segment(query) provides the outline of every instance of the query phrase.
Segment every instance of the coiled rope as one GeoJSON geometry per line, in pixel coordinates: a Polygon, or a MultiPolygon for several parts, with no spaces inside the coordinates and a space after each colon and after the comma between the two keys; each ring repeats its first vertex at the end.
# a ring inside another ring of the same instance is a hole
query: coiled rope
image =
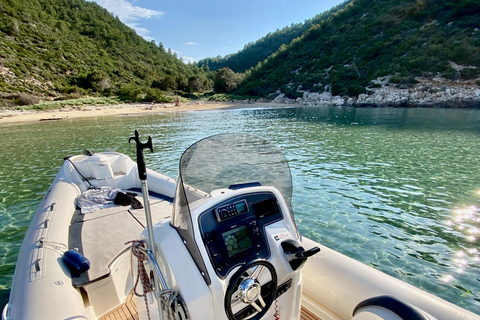
{"type": "Polygon", "coordinates": [[[275,309],[274,320],[280,320],[280,316],[278,306],[278,301],[276,298],[275,303],[275,309]]]}
{"type": "Polygon", "coordinates": [[[134,294],[139,297],[143,297],[145,302],[147,313],[148,319],[151,320],[148,303],[147,297],[147,293],[153,291],[152,286],[150,282],[150,277],[149,277],[145,268],[144,262],[146,259],[146,255],[138,248],[141,247],[146,250],[145,241],[141,240],[135,240],[126,243],[132,243],[131,247],[132,253],[137,259],[138,261],[137,273],[137,277],[134,288],[134,294]],[[141,280],[142,288],[143,293],[141,294],[137,292],[137,287],[139,283],[139,280],[141,280]]]}
{"type": "MultiPolygon", "coordinates": [[[[146,245],[144,240],[136,240],[125,243],[131,245],[132,254],[138,259],[137,276],[134,287],[134,294],[140,297],[144,297],[148,319],[151,320],[148,304],[147,293],[153,291],[151,280],[147,273],[144,263],[147,257],[145,253],[146,249],[146,245]],[[136,290],[141,280],[143,294],[138,293],[136,290]]],[[[175,291],[170,289],[165,289],[158,293],[159,304],[159,313],[163,313],[165,319],[181,319],[188,320],[190,317],[185,302],[180,295],[177,295],[175,291]]]]}

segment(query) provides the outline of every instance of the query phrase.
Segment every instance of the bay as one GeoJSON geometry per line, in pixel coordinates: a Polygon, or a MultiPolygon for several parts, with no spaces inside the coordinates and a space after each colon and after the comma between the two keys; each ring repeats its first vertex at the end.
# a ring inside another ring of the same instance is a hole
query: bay
{"type": "Polygon", "coordinates": [[[135,147],[127,142],[137,128],[143,137],[152,136],[155,152],[145,154],[148,167],[176,178],[180,156],[188,146],[200,139],[217,133],[242,132],[257,134],[272,141],[284,152],[292,171],[294,188],[293,207],[297,224],[302,234],[331,248],[472,311],[480,315],[480,245],[480,203],[480,110],[378,108],[300,107],[244,109],[169,113],[138,116],[125,116],[5,125],[0,126],[0,307],[6,303],[20,246],[32,216],[67,154],[80,154],[84,148],[95,152],[115,150],[135,158],[135,147]]]}

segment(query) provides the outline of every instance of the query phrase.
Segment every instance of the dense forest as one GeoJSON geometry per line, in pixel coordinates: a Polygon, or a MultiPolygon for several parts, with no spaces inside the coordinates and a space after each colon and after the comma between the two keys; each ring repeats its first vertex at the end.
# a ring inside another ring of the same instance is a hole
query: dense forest
{"type": "Polygon", "coordinates": [[[325,12],[318,14],[314,18],[305,20],[305,23],[292,24],[274,32],[269,33],[265,36],[253,43],[246,44],[243,49],[236,53],[222,57],[208,58],[200,60],[197,64],[199,67],[208,66],[209,70],[217,70],[226,67],[237,73],[242,73],[256,66],[258,62],[265,60],[272,54],[276,52],[282,45],[287,45],[295,39],[299,37],[314,25],[318,24],[327,19],[334,13],[342,9],[347,5],[348,1],[345,2],[325,12]]]}
{"type": "Polygon", "coordinates": [[[104,95],[119,95],[129,100],[164,101],[166,91],[192,92],[196,91],[211,90],[213,86],[213,78],[202,69],[194,65],[186,65],[160,44],[146,41],[108,12],[95,3],[82,0],[1,0],[0,5],[0,92],[6,93],[25,92],[33,94],[47,96],[99,94],[104,95]]]}
{"type": "Polygon", "coordinates": [[[301,97],[304,91],[313,92],[330,91],[333,95],[356,96],[379,84],[372,81],[389,75],[391,84],[406,87],[414,85],[419,77],[429,77],[439,76],[452,80],[476,80],[479,86],[480,64],[480,2],[476,0],[459,0],[455,1],[435,0],[352,0],[345,8],[330,15],[329,18],[312,27],[299,38],[294,39],[289,45],[283,47],[249,71],[248,75],[238,88],[239,93],[262,97],[279,91],[292,98],[301,97]],[[460,68],[453,67],[460,64],[460,68]]]}

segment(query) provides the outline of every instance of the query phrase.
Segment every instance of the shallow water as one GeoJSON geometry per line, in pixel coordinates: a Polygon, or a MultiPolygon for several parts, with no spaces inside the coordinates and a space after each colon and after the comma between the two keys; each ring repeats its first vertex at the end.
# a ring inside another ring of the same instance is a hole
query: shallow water
{"type": "Polygon", "coordinates": [[[480,315],[480,247],[480,213],[478,209],[480,197],[480,110],[364,108],[332,108],[289,108],[245,109],[72,120],[0,126],[0,306],[6,303],[19,248],[33,214],[66,155],[81,153],[84,148],[94,151],[116,150],[134,157],[136,148],[127,141],[137,128],[142,136],[152,135],[155,154],[145,153],[147,166],[176,178],[178,162],[183,151],[194,142],[209,135],[228,132],[244,132],[257,134],[270,140],[282,149],[291,167],[294,185],[293,206],[298,226],[303,235],[474,312],[480,315]]]}

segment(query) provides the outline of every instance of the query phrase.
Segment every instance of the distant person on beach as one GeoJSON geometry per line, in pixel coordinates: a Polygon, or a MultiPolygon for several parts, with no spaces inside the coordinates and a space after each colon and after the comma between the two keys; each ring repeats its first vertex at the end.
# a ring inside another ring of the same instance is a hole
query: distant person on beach
{"type": "Polygon", "coordinates": [[[177,96],[175,104],[175,106],[180,106],[180,100],[178,96],[177,96]]]}

